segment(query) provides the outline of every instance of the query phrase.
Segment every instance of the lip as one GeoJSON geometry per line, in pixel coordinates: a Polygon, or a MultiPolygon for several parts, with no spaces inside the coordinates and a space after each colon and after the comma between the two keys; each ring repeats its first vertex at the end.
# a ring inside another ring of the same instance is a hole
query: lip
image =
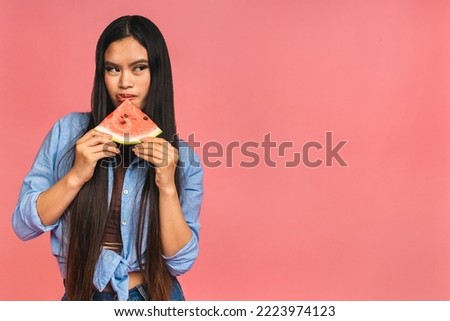
{"type": "Polygon", "coordinates": [[[118,102],[122,102],[128,99],[129,100],[135,99],[137,97],[136,95],[128,94],[119,94],[115,96],[117,97],[116,98],[118,102]]]}

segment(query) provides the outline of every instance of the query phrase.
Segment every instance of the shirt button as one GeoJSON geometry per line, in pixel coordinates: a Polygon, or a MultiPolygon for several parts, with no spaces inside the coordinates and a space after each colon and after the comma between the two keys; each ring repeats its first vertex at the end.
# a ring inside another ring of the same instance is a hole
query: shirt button
{"type": "Polygon", "coordinates": [[[128,190],[124,190],[123,193],[123,194],[127,195],[128,194],[128,190]]]}
{"type": "Polygon", "coordinates": [[[126,225],[127,223],[127,221],[125,220],[123,220],[121,221],[122,225],[126,225]]]}

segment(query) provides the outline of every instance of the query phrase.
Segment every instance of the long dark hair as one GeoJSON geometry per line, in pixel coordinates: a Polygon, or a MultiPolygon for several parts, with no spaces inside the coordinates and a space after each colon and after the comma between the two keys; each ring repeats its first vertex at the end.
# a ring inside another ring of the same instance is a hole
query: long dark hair
{"type": "MultiPolygon", "coordinates": [[[[96,65],[89,124],[86,132],[98,125],[114,108],[105,85],[104,75],[105,71],[104,58],[105,51],[112,42],[131,36],[147,49],[151,75],[151,83],[147,103],[143,110],[163,131],[162,137],[178,148],[178,140],[175,122],[171,65],[165,41],[159,29],[153,22],[142,16],[123,16],[112,22],[103,32],[98,41],[96,49],[96,65]]],[[[108,169],[99,161],[96,166],[93,178],[84,185],[66,212],[69,229],[69,235],[67,257],[66,294],[69,300],[90,300],[95,290],[93,279],[96,263],[100,254],[107,215],[108,201],[108,169]]],[[[140,269],[144,275],[151,300],[169,300],[171,286],[171,276],[162,255],[159,214],[159,192],[155,182],[155,170],[149,166],[142,191],[136,240],[136,246],[140,269]],[[142,244],[146,244],[146,251],[142,248],[142,244]]],[[[177,169],[175,176],[175,182],[179,191],[179,174],[177,169]]]]}

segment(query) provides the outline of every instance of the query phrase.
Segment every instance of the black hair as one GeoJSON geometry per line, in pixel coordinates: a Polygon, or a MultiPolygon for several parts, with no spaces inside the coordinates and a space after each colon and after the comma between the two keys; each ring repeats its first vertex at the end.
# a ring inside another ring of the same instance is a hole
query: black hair
{"type": "MultiPolygon", "coordinates": [[[[104,55],[109,45],[113,42],[132,36],[147,50],[151,77],[151,81],[147,103],[142,109],[163,131],[162,137],[178,148],[178,139],[175,122],[172,71],[168,51],[163,35],[155,24],[145,17],[133,15],[120,17],[108,25],[98,40],[95,57],[96,64],[89,122],[86,132],[98,125],[115,107],[107,91],[105,83],[105,72],[104,55]]],[[[108,201],[108,170],[100,160],[96,166],[93,177],[82,188],[66,212],[66,217],[69,227],[69,236],[67,260],[66,293],[69,300],[90,300],[94,291],[93,279],[96,263],[100,254],[107,215],[108,201]]],[[[155,169],[149,165],[142,191],[136,240],[136,247],[139,264],[152,300],[165,300],[169,298],[172,279],[163,257],[160,231],[159,208],[159,192],[155,182],[155,169]],[[148,249],[141,248],[144,241],[148,249]]],[[[179,192],[179,172],[177,167],[175,174],[175,182],[179,192]]]]}

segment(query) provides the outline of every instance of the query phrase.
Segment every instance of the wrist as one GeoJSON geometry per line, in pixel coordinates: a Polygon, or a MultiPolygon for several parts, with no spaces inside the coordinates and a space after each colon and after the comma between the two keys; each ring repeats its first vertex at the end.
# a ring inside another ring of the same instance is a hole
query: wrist
{"type": "Polygon", "coordinates": [[[160,196],[177,196],[177,190],[175,185],[171,186],[169,186],[161,187],[159,188],[159,192],[160,196]]]}
{"type": "Polygon", "coordinates": [[[66,176],[66,181],[69,188],[80,189],[85,183],[85,181],[79,178],[73,171],[69,171],[66,176]]]}

